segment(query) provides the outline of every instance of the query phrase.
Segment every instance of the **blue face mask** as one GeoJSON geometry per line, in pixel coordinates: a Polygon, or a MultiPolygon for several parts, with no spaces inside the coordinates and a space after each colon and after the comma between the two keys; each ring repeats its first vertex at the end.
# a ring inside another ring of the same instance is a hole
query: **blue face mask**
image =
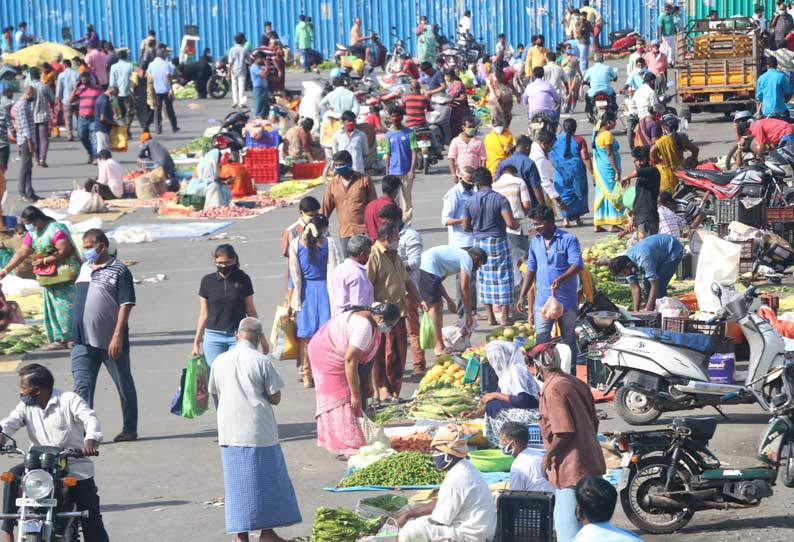
{"type": "Polygon", "coordinates": [[[95,248],[88,249],[84,251],[84,256],[87,261],[91,263],[92,263],[96,262],[99,258],[100,255],[97,249],[94,247],[95,248]]]}
{"type": "Polygon", "coordinates": [[[24,227],[27,232],[30,233],[34,232],[36,228],[35,229],[35,225],[31,223],[26,223],[28,224],[24,224],[24,227]]]}
{"type": "Polygon", "coordinates": [[[452,459],[445,452],[440,454],[433,454],[432,457],[434,465],[437,470],[443,471],[448,469],[452,463],[452,459]]]}
{"type": "Polygon", "coordinates": [[[339,175],[343,175],[348,173],[348,172],[352,170],[350,165],[345,164],[343,165],[335,166],[334,169],[335,174],[339,175]]]}
{"type": "Polygon", "coordinates": [[[20,394],[20,400],[24,405],[29,406],[31,407],[36,405],[37,404],[36,400],[33,396],[29,395],[20,394]]]}

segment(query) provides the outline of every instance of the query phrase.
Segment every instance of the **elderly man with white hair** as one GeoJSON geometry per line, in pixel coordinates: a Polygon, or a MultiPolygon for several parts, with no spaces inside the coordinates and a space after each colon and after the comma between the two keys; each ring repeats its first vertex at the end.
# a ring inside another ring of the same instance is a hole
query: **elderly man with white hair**
{"type": "Polygon", "coordinates": [[[295,493],[278,439],[278,431],[273,406],[279,403],[284,382],[268,356],[256,350],[263,334],[263,325],[258,319],[249,317],[241,320],[236,334],[238,342],[233,349],[218,356],[213,364],[209,380],[209,391],[217,402],[218,437],[223,465],[225,489],[225,511],[227,532],[235,535],[235,540],[247,542],[249,531],[261,530],[260,542],[282,541],[273,529],[296,524],[302,521],[295,493]]]}

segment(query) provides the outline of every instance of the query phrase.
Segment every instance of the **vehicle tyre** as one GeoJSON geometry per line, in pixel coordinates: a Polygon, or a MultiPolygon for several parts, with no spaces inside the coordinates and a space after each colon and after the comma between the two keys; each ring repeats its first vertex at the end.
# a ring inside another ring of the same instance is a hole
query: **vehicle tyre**
{"type": "Polygon", "coordinates": [[[630,389],[624,385],[617,390],[614,401],[615,407],[620,417],[625,421],[631,425],[643,425],[655,422],[661,415],[662,411],[653,406],[650,398],[644,394],[630,389]]]}
{"type": "Polygon", "coordinates": [[[425,157],[423,160],[423,173],[424,175],[428,175],[431,163],[431,161],[429,157],[425,157]]]}
{"type": "Polygon", "coordinates": [[[782,196],[785,203],[785,205],[794,205],[794,188],[789,188],[783,192],[783,196],[782,196]]]}
{"type": "MultiPolygon", "coordinates": [[[[665,458],[657,457],[652,457],[640,461],[637,466],[632,468],[626,487],[620,493],[621,504],[625,514],[632,523],[642,531],[654,534],[669,534],[680,530],[690,521],[694,514],[693,510],[687,509],[673,512],[651,506],[646,500],[648,496],[664,488],[669,465],[665,458]]],[[[687,491],[690,489],[688,484],[689,474],[677,467],[671,490],[687,491]]]]}
{"type": "MultiPolygon", "coordinates": [[[[676,199],[681,198],[699,205],[701,204],[704,194],[702,191],[695,189],[691,189],[686,192],[682,192],[680,196],[676,194],[676,199]]],[[[708,217],[712,217],[715,215],[714,202],[714,198],[709,196],[703,208],[704,214],[708,217]]]]}
{"type": "Polygon", "coordinates": [[[225,98],[228,92],[228,82],[217,76],[213,76],[210,80],[207,87],[208,94],[214,99],[221,99],[225,98]]]}
{"type": "Polygon", "coordinates": [[[790,488],[794,488],[794,440],[788,443],[788,456],[783,467],[783,483],[786,487],[790,488]]]}
{"type": "Polygon", "coordinates": [[[680,113],[679,117],[687,120],[687,122],[692,122],[692,115],[691,111],[689,107],[685,105],[682,105],[680,109],[680,113]]]}
{"type": "Polygon", "coordinates": [[[732,170],[733,168],[731,164],[734,159],[735,155],[738,150],[738,145],[734,144],[730,148],[727,154],[725,163],[726,167],[726,170],[732,170]]]}
{"type": "Polygon", "coordinates": [[[417,170],[422,171],[424,168],[424,156],[422,153],[418,153],[417,159],[414,170],[416,171],[417,170]]]}

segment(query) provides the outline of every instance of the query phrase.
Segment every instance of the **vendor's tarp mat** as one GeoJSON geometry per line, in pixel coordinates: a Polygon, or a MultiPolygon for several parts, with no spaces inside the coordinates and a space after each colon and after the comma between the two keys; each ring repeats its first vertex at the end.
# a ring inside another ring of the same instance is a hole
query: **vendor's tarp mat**
{"type": "MultiPolygon", "coordinates": [[[[380,491],[393,489],[406,490],[415,490],[434,489],[440,487],[440,485],[424,485],[422,486],[402,486],[398,487],[378,486],[363,486],[340,488],[332,487],[328,488],[324,488],[324,490],[334,492],[372,491],[380,491]]],[[[490,473],[482,473],[485,480],[488,485],[506,482],[509,478],[509,473],[501,472],[494,472],[490,473]]]]}
{"type": "Polygon", "coordinates": [[[166,223],[138,224],[126,226],[122,226],[113,230],[108,236],[112,237],[125,230],[142,230],[150,235],[153,240],[159,240],[173,238],[190,238],[206,236],[217,232],[232,225],[234,221],[228,221],[224,222],[212,222],[166,223]]]}
{"type": "Polygon", "coordinates": [[[646,328],[636,328],[636,330],[644,333],[653,339],[665,344],[672,346],[690,349],[704,353],[712,353],[714,348],[712,337],[699,333],[680,333],[652,328],[646,328]]]}

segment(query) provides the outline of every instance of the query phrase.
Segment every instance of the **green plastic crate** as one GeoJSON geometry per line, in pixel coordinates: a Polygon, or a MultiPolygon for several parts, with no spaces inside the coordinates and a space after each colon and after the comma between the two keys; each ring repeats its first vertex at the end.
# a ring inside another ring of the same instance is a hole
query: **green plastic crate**
{"type": "Polygon", "coordinates": [[[474,383],[479,373],[480,367],[480,361],[475,355],[471,355],[468,359],[468,363],[464,374],[463,383],[468,384],[474,383]]]}

